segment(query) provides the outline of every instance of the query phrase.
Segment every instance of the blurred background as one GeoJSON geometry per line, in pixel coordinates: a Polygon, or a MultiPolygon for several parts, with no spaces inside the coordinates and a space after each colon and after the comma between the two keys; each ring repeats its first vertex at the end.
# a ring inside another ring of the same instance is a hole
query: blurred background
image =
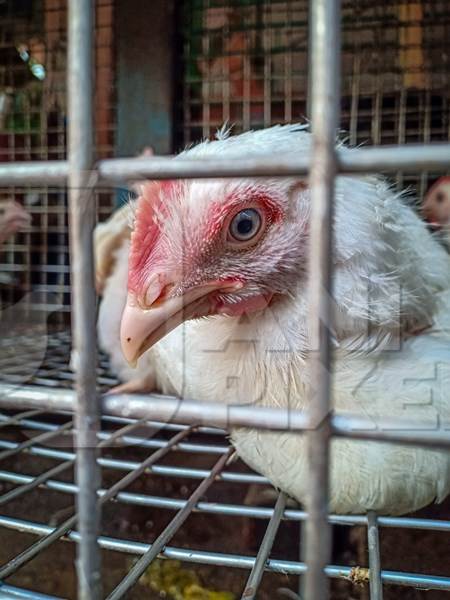
{"type": "MultiPolygon", "coordinates": [[[[96,0],[95,88],[96,158],[136,155],[149,145],[158,154],[170,154],[203,137],[211,136],[225,121],[234,124],[235,132],[303,119],[308,116],[307,78],[308,0],[151,0],[96,0]]],[[[341,129],[350,144],[389,144],[449,140],[450,132],[450,4],[445,0],[343,0],[342,110],[341,129]]],[[[0,0],[0,161],[52,160],[66,158],[66,72],[67,20],[65,0],[0,0]]],[[[3,244],[0,253],[0,294],[2,305],[13,303],[30,290],[40,292],[40,307],[47,311],[60,304],[59,319],[65,320],[70,306],[67,234],[67,197],[64,189],[18,187],[0,190],[0,203],[12,199],[22,204],[32,216],[32,224],[3,244]]],[[[423,173],[406,177],[399,173],[396,182],[399,187],[410,186],[421,198],[432,179],[443,174],[423,173]]],[[[106,189],[97,195],[99,219],[105,218],[125,194],[106,189]]]]}

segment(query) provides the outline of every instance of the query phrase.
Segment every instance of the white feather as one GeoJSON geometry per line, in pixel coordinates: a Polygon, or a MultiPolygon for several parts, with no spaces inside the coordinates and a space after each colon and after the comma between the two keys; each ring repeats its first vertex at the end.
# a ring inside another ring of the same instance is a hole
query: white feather
{"type": "MultiPolygon", "coordinates": [[[[334,278],[335,322],[335,352],[333,382],[333,403],[336,411],[370,416],[376,425],[377,417],[403,417],[419,421],[422,427],[448,427],[450,418],[450,290],[450,262],[445,251],[435,242],[413,210],[379,177],[338,177],[336,187],[334,278]]],[[[200,400],[298,408],[306,408],[308,379],[304,358],[308,350],[306,279],[299,276],[290,294],[264,311],[245,318],[217,317],[187,322],[173,331],[140,359],[139,370],[155,370],[158,391],[200,400]]],[[[403,514],[445,497],[450,492],[450,456],[448,452],[376,442],[364,442],[335,439],[332,444],[331,495],[330,510],[340,513],[359,513],[371,509],[390,514],[403,514]]],[[[273,433],[241,428],[232,430],[232,440],[241,458],[299,501],[304,502],[308,478],[304,436],[291,433],[273,433]]],[[[309,152],[312,138],[303,126],[289,125],[229,137],[223,129],[217,140],[203,142],[179,155],[176,159],[207,156],[240,157],[309,152]]],[[[125,301],[128,245],[122,246],[116,270],[106,285],[99,320],[99,335],[103,348],[111,354],[113,367],[124,380],[135,376],[120,357],[118,334],[120,315],[125,301]]],[[[202,218],[206,205],[231,192],[242,192],[254,182],[242,179],[229,181],[187,181],[183,193],[183,210],[188,211],[192,229],[202,218]]],[[[268,179],[260,183],[267,191],[281,195],[293,194],[289,200],[297,232],[309,219],[309,192],[306,186],[294,187],[296,179],[268,179]]],[[[170,213],[164,226],[168,228],[168,239],[177,240],[177,219],[170,213]]],[[[178,253],[175,242],[168,252],[178,253]]],[[[288,243],[291,235],[286,231],[284,241],[288,243]]]]}

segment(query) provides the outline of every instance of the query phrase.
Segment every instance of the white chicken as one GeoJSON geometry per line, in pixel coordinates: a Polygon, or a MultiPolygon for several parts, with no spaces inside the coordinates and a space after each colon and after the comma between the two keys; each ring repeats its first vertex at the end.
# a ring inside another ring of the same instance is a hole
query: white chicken
{"type": "MultiPolygon", "coordinates": [[[[153,390],[199,400],[302,409],[308,405],[306,358],[309,349],[306,289],[310,195],[306,179],[294,178],[225,179],[147,182],[135,206],[134,231],[116,253],[116,263],[106,282],[99,317],[99,340],[125,384],[120,391],[153,390]],[[119,350],[119,334],[124,354],[119,350]]],[[[444,249],[436,243],[416,214],[380,177],[338,177],[335,190],[334,317],[333,405],[336,411],[371,416],[376,427],[377,416],[414,418],[422,429],[449,425],[450,351],[446,317],[450,312],[450,262],[444,249]]],[[[450,454],[444,451],[374,442],[337,439],[332,441],[330,510],[339,513],[361,513],[370,509],[386,514],[403,514],[445,497],[450,490],[450,454]]],[[[231,432],[232,441],[242,459],[298,501],[304,502],[308,478],[304,435],[236,427],[231,432]]],[[[311,136],[302,126],[288,125],[232,136],[220,131],[217,141],[205,141],[174,158],[241,157],[310,152],[311,136]]]]}
{"type": "Polygon", "coordinates": [[[445,176],[438,179],[430,188],[425,195],[423,200],[421,209],[424,217],[429,223],[432,229],[434,230],[439,241],[441,241],[450,253],[450,176],[445,176]]]}
{"type": "Polygon", "coordinates": [[[31,223],[31,216],[19,203],[11,200],[4,201],[0,201],[0,244],[1,244],[16,233],[28,227],[31,223]]]}

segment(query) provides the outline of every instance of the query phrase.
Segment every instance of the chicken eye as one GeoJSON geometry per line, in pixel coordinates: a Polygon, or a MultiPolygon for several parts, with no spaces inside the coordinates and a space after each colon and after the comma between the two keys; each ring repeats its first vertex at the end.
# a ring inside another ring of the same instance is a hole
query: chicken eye
{"type": "Polygon", "coordinates": [[[256,209],[250,208],[241,211],[234,216],[229,226],[229,235],[233,240],[241,242],[250,240],[261,230],[262,220],[260,213],[256,209]]]}

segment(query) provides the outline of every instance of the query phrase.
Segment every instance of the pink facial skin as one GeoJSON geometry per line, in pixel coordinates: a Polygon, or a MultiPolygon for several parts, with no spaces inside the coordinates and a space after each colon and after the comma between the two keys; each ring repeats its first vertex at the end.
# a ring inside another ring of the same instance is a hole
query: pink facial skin
{"type": "Polygon", "coordinates": [[[450,177],[442,177],[433,184],[426,194],[422,204],[421,210],[424,217],[434,229],[439,229],[450,225],[450,177]]]}

